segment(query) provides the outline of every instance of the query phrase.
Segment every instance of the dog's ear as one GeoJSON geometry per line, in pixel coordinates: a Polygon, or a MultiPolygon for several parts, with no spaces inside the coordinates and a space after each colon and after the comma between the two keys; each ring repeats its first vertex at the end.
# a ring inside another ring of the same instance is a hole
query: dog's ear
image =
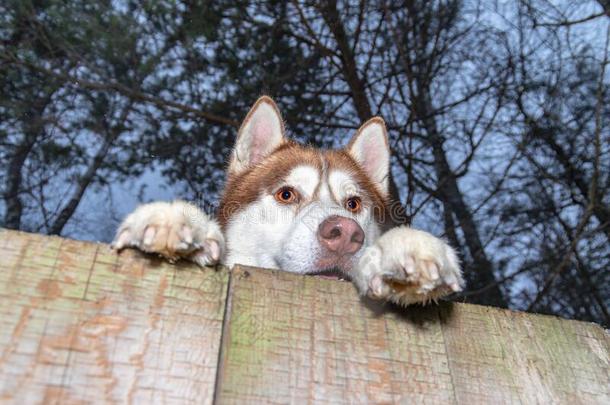
{"type": "Polygon", "coordinates": [[[284,124],[278,109],[273,100],[266,95],[258,99],[247,115],[240,128],[238,133],[236,142],[231,157],[229,167],[229,173],[236,174],[241,172],[246,169],[259,163],[275,149],[284,142],[284,124]]]}
{"type": "Polygon", "coordinates": [[[362,125],[353,137],[348,145],[347,149],[350,155],[360,164],[371,180],[378,184],[381,191],[387,195],[389,194],[389,183],[388,179],[390,162],[390,151],[385,123],[381,117],[374,117],[362,125]]]}

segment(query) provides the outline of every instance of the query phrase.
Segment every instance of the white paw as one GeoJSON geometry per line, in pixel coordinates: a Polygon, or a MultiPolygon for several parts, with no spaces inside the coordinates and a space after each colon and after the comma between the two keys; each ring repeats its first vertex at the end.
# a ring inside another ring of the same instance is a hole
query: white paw
{"type": "Polygon", "coordinates": [[[384,299],[404,305],[415,303],[426,303],[439,298],[450,293],[460,291],[464,284],[457,257],[453,249],[444,241],[425,232],[402,226],[395,228],[385,233],[371,246],[366,249],[353,272],[352,279],[362,294],[377,299],[384,299]]]}
{"type": "Polygon", "coordinates": [[[149,253],[156,253],[172,261],[182,258],[190,260],[201,266],[213,265],[221,261],[225,246],[224,237],[218,224],[195,206],[182,201],[173,202],[157,202],[143,205],[127,216],[119,227],[115,238],[112,244],[113,248],[119,250],[129,247],[133,247],[149,253]]]}

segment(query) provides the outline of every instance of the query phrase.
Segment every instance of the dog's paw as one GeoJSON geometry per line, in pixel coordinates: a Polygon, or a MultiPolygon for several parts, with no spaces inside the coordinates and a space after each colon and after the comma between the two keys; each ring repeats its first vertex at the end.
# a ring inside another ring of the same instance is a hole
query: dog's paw
{"type": "Polygon", "coordinates": [[[361,293],[375,299],[385,299],[399,304],[426,303],[451,293],[460,291],[464,284],[457,257],[453,249],[444,241],[425,232],[405,227],[398,227],[387,232],[378,239],[375,244],[367,248],[353,272],[352,279],[361,293]]]}
{"type": "Polygon", "coordinates": [[[182,201],[173,202],[156,202],[140,206],[136,210],[126,217],[118,229],[112,247],[119,251],[125,248],[131,247],[139,249],[145,252],[156,253],[166,258],[171,262],[181,258],[189,259],[201,266],[213,265],[221,261],[225,246],[224,237],[218,224],[195,206],[182,201]]]}

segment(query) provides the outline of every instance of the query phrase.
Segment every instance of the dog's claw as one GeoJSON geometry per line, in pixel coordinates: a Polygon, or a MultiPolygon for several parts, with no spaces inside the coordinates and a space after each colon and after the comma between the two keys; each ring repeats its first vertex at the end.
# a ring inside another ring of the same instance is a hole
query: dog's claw
{"type": "Polygon", "coordinates": [[[115,240],[111,243],[111,248],[115,250],[120,251],[126,247],[131,245],[133,244],[132,237],[132,236],[128,230],[124,230],[118,234],[115,240]]]}
{"type": "Polygon", "coordinates": [[[224,249],[224,238],[218,224],[194,206],[183,202],[178,201],[171,203],[153,203],[144,205],[138,208],[123,221],[111,246],[118,250],[128,247],[134,247],[149,253],[156,253],[172,262],[181,258],[189,259],[202,266],[216,264],[221,260],[224,249]]]}
{"type": "Polygon", "coordinates": [[[408,277],[415,273],[415,261],[411,255],[406,255],[405,261],[403,265],[404,270],[408,277]]]}
{"type": "Polygon", "coordinates": [[[385,299],[406,305],[417,302],[424,303],[433,301],[449,293],[460,291],[463,281],[455,253],[445,242],[427,233],[404,227],[400,227],[389,231],[376,241],[376,243],[365,251],[354,272],[353,280],[361,292],[374,298],[385,299]]]}

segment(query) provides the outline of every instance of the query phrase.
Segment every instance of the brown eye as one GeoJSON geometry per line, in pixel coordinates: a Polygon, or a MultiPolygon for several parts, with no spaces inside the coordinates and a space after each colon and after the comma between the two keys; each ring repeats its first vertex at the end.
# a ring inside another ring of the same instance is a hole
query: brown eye
{"type": "Polygon", "coordinates": [[[358,197],[350,197],[352,198],[347,199],[345,203],[345,208],[349,211],[353,213],[356,213],[360,211],[362,206],[361,199],[358,197]]]}
{"type": "Polygon", "coordinates": [[[296,202],[298,197],[296,192],[293,188],[289,187],[281,187],[275,194],[275,199],[279,202],[286,204],[290,204],[296,202]]]}

